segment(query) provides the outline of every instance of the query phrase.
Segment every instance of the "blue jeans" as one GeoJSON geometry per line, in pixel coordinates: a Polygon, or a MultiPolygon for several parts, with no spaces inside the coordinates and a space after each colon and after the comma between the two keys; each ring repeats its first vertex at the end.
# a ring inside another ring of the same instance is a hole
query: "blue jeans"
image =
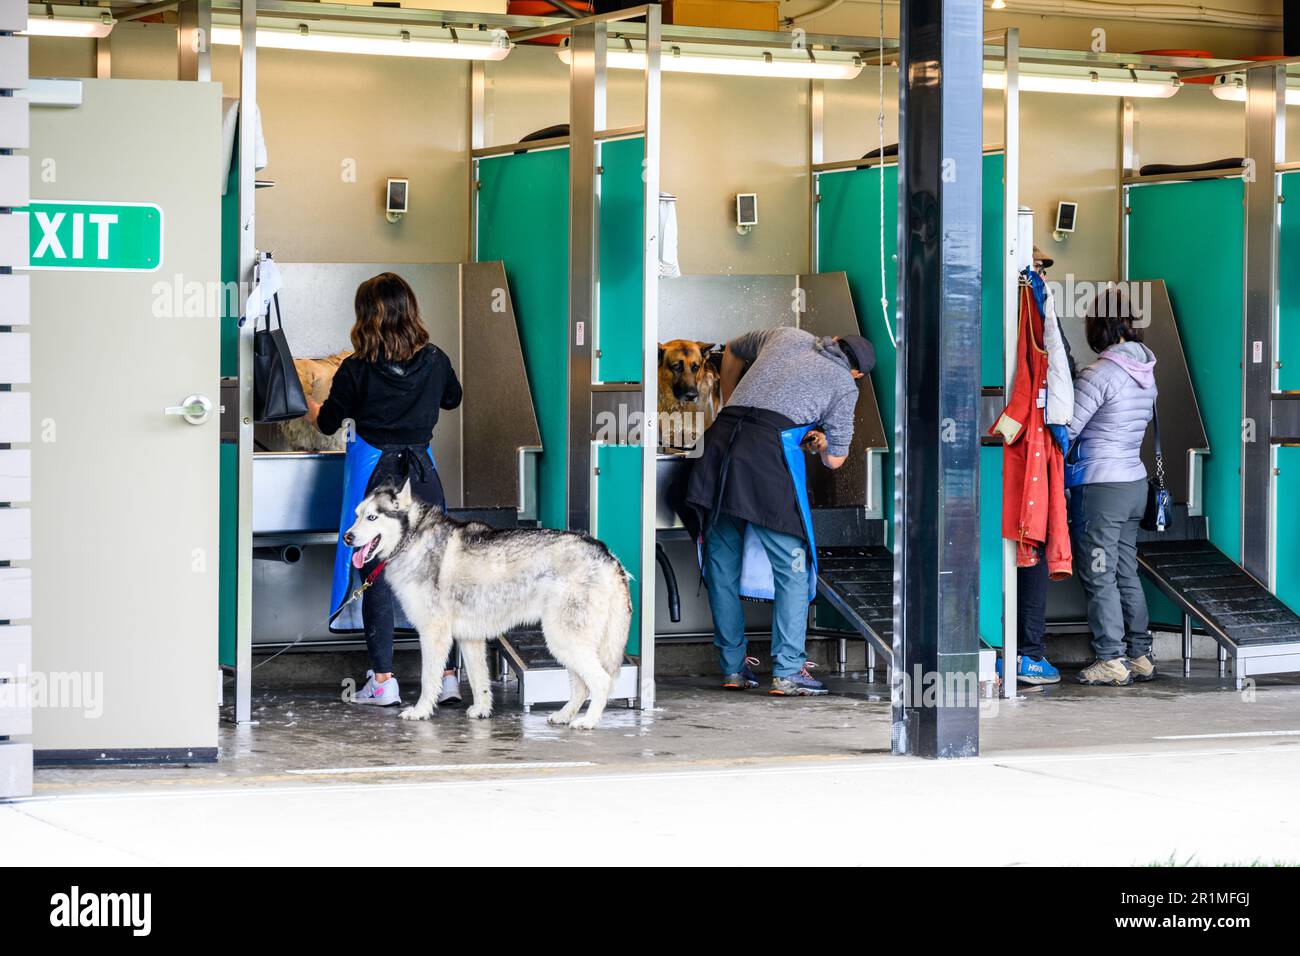
{"type": "MultiPolygon", "coordinates": [[[[753,529],[766,552],[773,569],[774,595],[771,650],[774,676],[788,677],[798,673],[806,663],[805,648],[808,609],[807,544],[802,538],[755,525],[753,529]]],[[[746,523],[722,512],[718,514],[706,540],[705,555],[705,575],[714,625],[714,642],[719,652],[722,674],[740,673],[746,654],[745,622],[739,593],[746,523]]]]}

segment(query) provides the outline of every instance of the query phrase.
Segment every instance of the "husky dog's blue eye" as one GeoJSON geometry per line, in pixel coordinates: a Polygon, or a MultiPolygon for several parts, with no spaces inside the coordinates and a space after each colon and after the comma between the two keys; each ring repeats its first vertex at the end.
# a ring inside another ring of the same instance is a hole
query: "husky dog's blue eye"
{"type": "Polygon", "coordinates": [[[377,519],[377,515],[373,514],[371,514],[367,516],[367,521],[372,521],[377,519]]]}

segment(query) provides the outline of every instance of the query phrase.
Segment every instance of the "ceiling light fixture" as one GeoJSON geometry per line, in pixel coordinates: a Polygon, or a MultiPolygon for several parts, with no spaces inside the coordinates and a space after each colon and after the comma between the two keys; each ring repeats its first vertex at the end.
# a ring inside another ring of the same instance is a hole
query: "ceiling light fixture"
{"type": "MultiPolygon", "coordinates": [[[[1120,69],[1095,69],[1072,73],[1049,73],[1022,66],[1018,81],[1021,92],[1034,92],[1095,95],[1135,98],[1168,98],[1176,94],[1180,86],[1175,75],[1171,73],[1159,73],[1145,79],[1133,71],[1120,69]]],[[[999,64],[994,68],[987,68],[983,75],[983,88],[997,90],[1006,88],[1006,74],[999,64]]]]}
{"type": "MultiPolygon", "coordinates": [[[[442,29],[416,35],[407,30],[369,33],[357,32],[333,32],[314,25],[301,24],[295,30],[257,26],[255,43],[259,49],[277,49],[329,53],[445,59],[500,61],[508,55],[512,47],[504,33],[493,31],[442,29]]],[[[239,46],[241,32],[237,26],[213,26],[212,41],[215,45],[239,46]]]]}
{"type": "Polygon", "coordinates": [[[72,6],[56,6],[52,4],[29,5],[28,26],[21,32],[25,35],[36,36],[86,38],[105,38],[112,32],[116,22],[108,10],[94,7],[72,6]]]}
{"type": "MultiPolygon", "coordinates": [[[[1247,96],[1244,76],[1240,74],[1218,77],[1212,89],[1212,95],[1221,100],[1245,103],[1247,96]]],[[[1285,102],[1287,106],[1300,105],[1300,88],[1294,87],[1288,83],[1285,93],[1285,102]]]]}
{"type": "MultiPolygon", "coordinates": [[[[676,44],[662,48],[661,71],[714,75],[803,79],[853,79],[864,69],[861,57],[849,52],[815,50],[750,48],[751,52],[743,48],[732,46],[693,44],[676,44]]],[[[645,43],[624,39],[622,49],[608,49],[607,66],[611,68],[645,71],[646,66],[645,43]]],[[[571,63],[571,50],[565,46],[557,50],[557,56],[567,65],[571,63]]]]}

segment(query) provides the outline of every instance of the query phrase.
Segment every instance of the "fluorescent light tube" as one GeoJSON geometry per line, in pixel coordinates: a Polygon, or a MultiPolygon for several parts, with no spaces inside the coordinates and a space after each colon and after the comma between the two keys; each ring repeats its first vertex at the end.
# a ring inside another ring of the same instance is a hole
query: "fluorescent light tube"
{"type": "Polygon", "coordinates": [[[110,34],[116,22],[107,9],[92,7],[68,6],[51,6],[42,4],[34,8],[29,5],[29,16],[27,26],[21,33],[30,36],[39,36],[85,38],[104,38],[110,34]]]}
{"type": "MultiPolygon", "coordinates": [[[[855,54],[831,51],[811,51],[804,50],[751,48],[753,52],[747,52],[741,47],[675,44],[663,46],[661,61],[661,71],[714,75],[807,79],[853,79],[864,69],[861,59],[855,54]]],[[[606,60],[608,68],[644,71],[647,66],[643,43],[637,43],[630,49],[608,49],[606,60]]],[[[571,63],[571,50],[562,46],[556,53],[566,65],[571,63]]]]}
{"type": "MultiPolygon", "coordinates": [[[[279,49],[331,53],[426,58],[500,61],[509,54],[511,47],[504,35],[472,30],[459,31],[454,39],[450,30],[437,37],[329,32],[303,27],[299,31],[259,27],[256,31],[256,46],[261,49],[279,49]]],[[[212,44],[237,46],[241,40],[238,27],[213,26],[212,44]]]]}
{"type": "MultiPolygon", "coordinates": [[[[1035,92],[1092,95],[1137,98],[1168,98],[1176,94],[1179,88],[1171,76],[1148,80],[1103,76],[1095,72],[1090,75],[1064,75],[1022,71],[1019,76],[1019,89],[1024,92],[1035,92]]],[[[985,70],[983,77],[983,89],[1005,90],[1006,75],[1003,70],[985,70]]]]}
{"type": "MultiPolygon", "coordinates": [[[[1223,81],[1215,83],[1212,88],[1212,92],[1215,97],[1221,100],[1244,103],[1248,95],[1243,81],[1225,78],[1223,81]]],[[[1300,88],[1292,87],[1289,83],[1285,92],[1285,105],[1290,106],[1300,105],[1300,88]]]]}

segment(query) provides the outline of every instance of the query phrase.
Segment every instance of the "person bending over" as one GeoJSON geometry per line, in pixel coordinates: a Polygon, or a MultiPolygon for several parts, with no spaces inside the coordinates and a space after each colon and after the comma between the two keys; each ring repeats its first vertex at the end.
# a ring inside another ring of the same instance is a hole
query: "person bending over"
{"type": "Polygon", "coordinates": [[[707,587],[725,689],[758,687],[747,652],[741,596],[771,599],[773,676],[770,693],[779,696],[813,696],[827,693],[825,686],[809,674],[805,648],[808,605],[815,593],[815,552],[801,451],[818,456],[826,468],[839,468],[846,459],[852,437],[859,379],[875,365],[871,342],[858,335],[819,338],[790,326],[748,333],[729,342],[723,355],[720,388],[724,407],[703,437],[703,449],[688,482],[687,500],[699,524],[703,543],[703,573],[707,587]]]}

